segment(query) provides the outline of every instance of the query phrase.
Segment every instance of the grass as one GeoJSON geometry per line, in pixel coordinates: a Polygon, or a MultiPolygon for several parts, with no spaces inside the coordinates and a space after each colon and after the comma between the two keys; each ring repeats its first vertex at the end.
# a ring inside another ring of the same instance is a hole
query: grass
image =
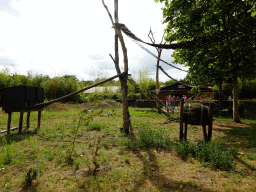
{"type": "MultiPolygon", "coordinates": [[[[19,135],[17,130],[11,132],[9,136],[5,134],[0,134],[0,191],[126,191],[253,191],[256,187],[255,181],[256,177],[255,170],[256,164],[255,145],[253,137],[256,121],[244,119],[242,125],[223,118],[215,119],[213,127],[213,142],[205,145],[199,142],[203,137],[201,126],[188,125],[188,141],[186,146],[175,148],[175,139],[179,134],[179,125],[176,121],[165,125],[166,117],[150,109],[129,108],[134,133],[127,135],[121,131],[122,123],[122,109],[120,105],[113,102],[104,101],[87,104],[55,104],[42,112],[42,125],[37,134],[34,130],[37,125],[37,113],[31,112],[31,128],[19,135]],[[230,147],[236,149],[238,155],[229,161],[227,157],[219,158],[224,154],[229,154],[232,158],[234,153],[230,147]],[[219,166],[225,162],[231,163],[224,166],[219,166]],[[177,150],[188,150],[185,153],[177,150]],[[184,158],[178,154],[186,154],[184,158]],[[225,149],[228,153],[222,153],[225,149]]],[[[4,113],[0,111],[0,127],[5,130],[7,119],[4,113]]],[[[13,113],[12,127],[18,126],[18,113],[13,113]]],[[[181,143],[176,141],[177,145],[181,143]]]]}

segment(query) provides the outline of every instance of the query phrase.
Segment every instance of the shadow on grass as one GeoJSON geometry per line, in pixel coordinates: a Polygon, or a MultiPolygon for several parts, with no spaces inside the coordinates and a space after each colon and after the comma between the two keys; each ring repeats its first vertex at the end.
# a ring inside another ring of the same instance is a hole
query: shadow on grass
{"type": "MultiPolygon", "coordinates": [[[[142,185],[146,185],[146,180],[149,179],[154,186],[160,191],[190,191],[188,192],[198,191],[198,190],[207,192],[213,190],[206,188],[202,188],[202,186],[198,186],[193,182],[183,182],[175,181],[166,177],[160,172],[156,157],[152,149],[147,149],[146,152],[149,157],[149,159],[147,159],[137,151],[133,151],[139,159],[143,162],[143,169],[142,178],[140,178],[139,182],[138,180],[134,187],[135,188],[130,191],[138,191],[144,186],[142,185]]],[[[179,179],[182,180],[182,178],[179,179]]]]}
{"type": "MultiPolygon", "coordinates": [[[[148,159],[143,155],[141,154],[139,149],[130,150],[142,161],[143,165],[143,170],[141,178],[136,182],[135,181],[134,188],[130,191],[138,191],[146,185],[146,180],[150,180],[151,183],[160,191],[187,191],[191,192],[200,190],[206,192],[210,191],[214,191],[213,190],[206,188],[201,187],[203,186],[198,186],[193,182],[183,182],[182,183],[182,178],[180,178],[181,181],[176,181],[166,177],[166,176],[162,174],[159,168],[158,164],[157,159],[154,152],[155,148],[144,148],[144,150],[149,158],[148,159]]],[[[136,139],[134,134],[129,134],[129,138],[131,139],[131,142],[135,144],[136,139]]]]}
{"type": "MultiPolygon", "coordinates": [[[[25,131],[23,129],[23,133],[22,134],[18,134],[18,132],[11,132],[11,134],[7,135],[6,134],[1,136],[0,137],[0,147],[4,146],[3,145],[2,138],[4,138],[8,141],[12,141],[19,142],[24,140],[36,134],[37,134],[35,130],[29,131],[31,130],[25,131]]],[[[7,143],[10,144],[10,142],[7,143]]]]}
{"type": "Polygon", "coordinates": [[[256,121],[254,122],[246,123],[241,123],[241,125],[248,125],[248,127],[240,126],[238,125],[240,124],[234,125],[230,125],[226,124],[220,125],[218,125],[224,128],[220,128],[214,130],[218,131],[225,132],[226,136],[221,138],[227,141],[232,145],[240,147],[252,148],[256,148],[256,138],[255,140],[256,132],[256,121]]]}

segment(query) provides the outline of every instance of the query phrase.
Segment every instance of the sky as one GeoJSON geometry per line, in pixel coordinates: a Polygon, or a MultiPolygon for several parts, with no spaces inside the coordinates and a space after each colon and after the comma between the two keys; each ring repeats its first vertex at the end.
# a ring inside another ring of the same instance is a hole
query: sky
{"type": "MultiPolygon", "coordinates": [[[[34,74],[40,74],[47,75],[51,77],[69,75],[75,75],[80,80],[93,80],[99,77],[103,77],[107,78],[116,75],[115,66],[109,55],[110,53],[114,58],[114,31],[109,17],[105,9],[102,4],[102,0],[5,0],[0,0],[0,21],[1,25],[0,38],[0,70],[8,67],[11,73],[16,73],[26,75],[28,71],[34,74]]],[[[119,22],[124,24],[138,37],[144,41],[150,42],[148,35],[150,27],[154,33],[156,43],[160,43],[167,24],[162,24],[163,18],[161,8],[163,4],[154,2],[154,0],[119,0],[119,22]]],[[[152,56],[143,50],[130,39],[123,34],[128,56],[129,72],[136,80],[138,71],[144,69],[148,70],[150,77],[155,78],[157,59],[152,56]]],[[[179,79],[186,77],[186,73],[173,68],[163,63],[160,64],[167,73],[174,78],[179,79]]],[[[171,64],[173,60],[171,56],[173,50],[163,50],[161,58],[171,64]]],[[[105,0],[105,3],[108,7],[110,12],[114,17],[114,0],[105,0]]],[[[120,58],[120,67],[123,72],[123,59],[122,50],[120,46],[119,50],[120,58]]],[[[160,81],[164,82],[170,79],[160,71],[160,81]]],[[[144,46],[157,55],[156,48],[144,45],[144,46]]],[[[184,66],[176,65],[183,69],[187,69],[184,66]]]]}

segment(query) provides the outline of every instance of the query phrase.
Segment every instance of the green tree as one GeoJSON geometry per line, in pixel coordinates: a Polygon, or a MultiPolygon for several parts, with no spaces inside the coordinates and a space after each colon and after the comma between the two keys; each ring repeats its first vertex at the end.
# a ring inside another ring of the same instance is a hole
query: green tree
{"type": "Polygon", "coordinates": [[[192,84],[199,85],[219,84],[220,89],[223,81],[232,82],[233,86],[233,114],[235,122],[239,122],[238,105],[238,78],[243,79],[249,79],[255,77],[256,65],[256,51],[255,44],[256,40],[255,31],[255,27],[256,19],[254,14],[255,10],[255,2],[251,0],[232,0],[228,1],[218,0],[210,0],[206,1],[194,0],[189,1],[185,0],[154,0],[157,2],[165,2],[165,6],[163,10],[164,23],[168,23],[166,30],[166,35],[165,40],[169,42],[173,41],[182,42],[193,40],[194,42],[205,37],[223,33],[223,31],[228,34],[228,38],[220,42],[212,44],[203,42],[199,44],[191,49],[180,49],[175,51],[172,56],[175,58],[175,63],[183,64],[190,67],[188,77],[192,84]],[[238,32],[240,35],[233,36],[234,32],[238,32]]]}

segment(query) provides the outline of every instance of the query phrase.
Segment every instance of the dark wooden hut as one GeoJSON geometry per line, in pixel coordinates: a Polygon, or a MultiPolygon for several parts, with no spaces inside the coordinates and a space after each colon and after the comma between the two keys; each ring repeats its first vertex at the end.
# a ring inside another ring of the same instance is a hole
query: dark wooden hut
{"type": "MultiPolygon", "coordinates": [[[[184,96],[182,95],[188,95],[192,88],[195,87],[181,82],[177,82],[170,85],[166,85],[166,86],[160,88],[159,92],[158,97],[160,100],[164,100],[164,97],[169,95],[174,96],[175,94],[176,98],[178,95],[180,98],[184,96]]],[[[200,87],[199,86],[201,94],[203,92],[213,92],[213,90],[209,88],[204,88],[200,87]]]]}

